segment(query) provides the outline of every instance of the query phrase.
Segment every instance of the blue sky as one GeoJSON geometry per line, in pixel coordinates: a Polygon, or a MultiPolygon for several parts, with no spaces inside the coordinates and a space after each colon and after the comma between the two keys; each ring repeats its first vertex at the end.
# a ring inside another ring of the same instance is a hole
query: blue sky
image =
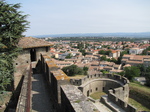
{"type": "Polygon", "coordinates": [[[82,33],[105,33],[126,32],[149,32],[150,30],[150,0],[6,0],[8,4],[9,3],[21,3],[22,8],[20,10],[24,12],[23,14],[27,14],[31,15],[26,19],[30,22],[30,28],[24,34],[27,36],[37,35],[58,34],[82,33]]]}

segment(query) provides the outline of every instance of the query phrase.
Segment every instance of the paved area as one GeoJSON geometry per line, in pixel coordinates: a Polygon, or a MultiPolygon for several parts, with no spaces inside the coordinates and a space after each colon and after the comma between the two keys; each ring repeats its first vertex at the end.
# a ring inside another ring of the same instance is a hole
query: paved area
{"type": "Polygon", "coordinates": [[[114,112],[112,111],[103,104],[100,102],[96,102],[94,103],[93,103],[97,108],[100,112],[114,112]]]}
{"type": "Polygon", "coordinates": [[[42,74],[33,74],[32,79],[32,112],[55,112],[55,110],[53,110],[53,104],[50,98],[50,96],[49,92],[46,88],[45,82],[42,76],[42,74]]]}

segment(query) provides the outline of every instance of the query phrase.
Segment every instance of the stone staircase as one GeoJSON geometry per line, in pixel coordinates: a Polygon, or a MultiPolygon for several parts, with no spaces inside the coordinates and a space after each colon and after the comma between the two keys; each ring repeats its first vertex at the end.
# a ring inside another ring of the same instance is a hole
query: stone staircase
{"type": "Polygon", "coordinates": [[[104,95],[103,97],[102,95],[101,102],[104,104],[114,112],[125,112],[125,111],[114,103],[109,100],[107,95],[104,95]]]}

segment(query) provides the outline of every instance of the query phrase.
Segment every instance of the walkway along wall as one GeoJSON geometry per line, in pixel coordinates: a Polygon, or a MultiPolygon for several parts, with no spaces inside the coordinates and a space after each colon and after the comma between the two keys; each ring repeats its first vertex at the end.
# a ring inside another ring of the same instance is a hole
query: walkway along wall
{"type": "Polygon", "coordinates": [[[60,93],[61,95],[60,90],[61,92],[60,87],[62,85],[70,84],[70,78],[60,69],[58,67],[49,56],[45,55],[42,55],[41,53],[41,70],[46,80],[48,85],[49,85],[49,89],[50,89],[53,96],[54,96],[53,100],[54,98],[54,102],[57,106],[56,107],[58,110],[59,112],[61,108],[61,97],[60,93]]]}

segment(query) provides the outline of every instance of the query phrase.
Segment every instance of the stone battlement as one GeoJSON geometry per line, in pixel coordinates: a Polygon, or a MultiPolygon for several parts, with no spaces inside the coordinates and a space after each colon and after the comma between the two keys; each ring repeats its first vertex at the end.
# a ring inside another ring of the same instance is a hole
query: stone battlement
{"type": "MultiPolygon", "coordinates": [[[[80,79],[72,79],[65,74],[54,62],[49,56],[45,55],[41,55],[41,70],[49,85],[53,94],[54,94],[54,98],[56,99],[56,103],[58,103],[58,105],[57,107],[61,109],[61,107],[68,108],[69,108],[69,106],[67,107],[62,104],[68,103],[66,104],[70,105],[71,101],[69,96],[67,95],[70,90],[63,89],[68,86],[64,86],[66,85],[70,85],[74,86],[72,85],[79,86],[75,89],[79,89],[83,95],[84,96],[88,96],[93,93],[96,92],[101,92],[103,91],[107,93],[108,94],[108,98],[112,98],[110,100],[122,108],[129,111],[134,112],[136,112],[132,110],[136,110],[136,109],[128,104],[127,104],[129,93],[129,85],[128,87],[129,82],[128,79],[119,75],[113,74],[107,74],[97,73],[92,75],[88,75],[80,79]],[[121,105],[119,104],[118,105],[118,101],[120,103],[121,101],[121,105]],[[122,105],[124,105],[126,106],[122,106],[122,105]],[[120,99],[118,100],[115,99],[120,99]],[[60,107],[58,106],[61,105],[60,107]],[[64,96],[66,97],[63,97],[64,96]],[[114,99],[116,100],[113,100],[114,99]]],[[[75,110],[77,109],[76,106],[72,106],[73,108],[71,109],[75,110]]]]}
{"type": "Polygon", "coordinates": [[[80,86],[81,85],[88,81],[99,78],[106,78],[116,80],[122,83],[123,85],[128,84],[129,84],[129,80],[126,78],[119,75],[113,74],[105,74],[105,75],[100,72],[99,74],[92,75],[88,75],[80,79],[70,79],[70,83],[74,85],[80,86]]]}

